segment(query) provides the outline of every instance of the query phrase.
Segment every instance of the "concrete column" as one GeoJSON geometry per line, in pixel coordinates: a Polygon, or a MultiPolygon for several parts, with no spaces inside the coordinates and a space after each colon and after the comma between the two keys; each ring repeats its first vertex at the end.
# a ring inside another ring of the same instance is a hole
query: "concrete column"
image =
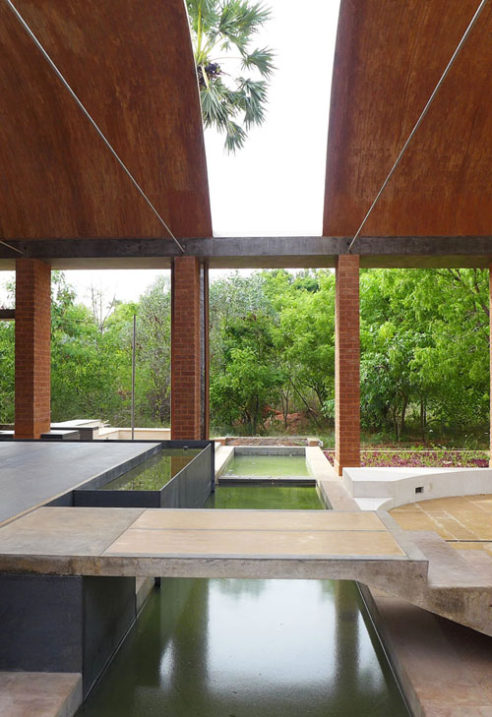
{"type": "Polygon", "coordinates": [[[196,258],[183,256],[174,259],[172,270],[171,346],[171,439],[208,439],[208,268],[196,258]]]}
{"type": "Polygon", "coordinates": [[[360,349],[359,326],[359,255],[340,255],[337,260],[336,275],[335,340],[335,465],[338,475],[342,475],[344,467],[360,465],[360,349]]]}
{"type": "Polygon", "coordinates": [[[15,349],[15,438],[40,438],[41,433],[49,431],[50,427],[50,350],[51,268],[47,263],[34,259],[17,259],[16,265],[15,349]]]}

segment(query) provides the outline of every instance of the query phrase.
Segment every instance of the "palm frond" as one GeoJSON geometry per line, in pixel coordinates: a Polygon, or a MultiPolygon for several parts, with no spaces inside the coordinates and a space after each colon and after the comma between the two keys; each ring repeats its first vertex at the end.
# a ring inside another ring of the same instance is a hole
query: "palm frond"
{"type": "Polygon", "coordinates": [[[265,118],[264,106],[267,99],[267,87],[265,81],[254,81],[241,78],[239,88],[241,95],[241,100],[239,104],[244,112],[244,123],[247,130],[252,126],[262,124],[265,118]]]}
{"type": "Polygon", "coordinates": [[[274,53],[268,48],[263,48],[261,49],[256,49],[250,53],[242,53],[242,68],[247,69],[256,68],[262,76],[269,77],[275,68],[273,61],[274,53]]]}
{"type": "Polygon", "coordinates": [[[259,4],[249,5],[248,0],[230,0],[222,5],[218,27],[218,31],[224,38],[222,45],[223,49],[228,49],[232,44],[240,49],[245,50],[251,38],[259,29],[270,16],[270,11],[259,4]]]}
{"type": "Polygon", "coordinates": [[[246,139],[246,134],[242,127],[233,121],[228,121],[226,128],[226,137],[225,144],[227,151],[235,153],[235,151],[242,148],[246,139]]]}

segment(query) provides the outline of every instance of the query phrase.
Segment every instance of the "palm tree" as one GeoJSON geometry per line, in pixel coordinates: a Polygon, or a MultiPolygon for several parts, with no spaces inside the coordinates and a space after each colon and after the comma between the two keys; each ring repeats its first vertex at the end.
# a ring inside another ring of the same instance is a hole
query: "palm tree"
{"type": "Polygon", "coordinates": [[[264,120],[265,105],[267,100],[267,79],[273,70],[273,52],[268,48],[250,50],[249,45],[252,37],[270,17],[270,10],[258,3],[250,4],[249,0],[187,0],[200,93],[203,120],[205,127],[213,127],[226,134],[225,146],[232,153],[243,146],[249,129],[252,125],[260,125],[264,120]],[[232,75],[225,71],[236,67],[239,60],[238,74],[232,75]]]}

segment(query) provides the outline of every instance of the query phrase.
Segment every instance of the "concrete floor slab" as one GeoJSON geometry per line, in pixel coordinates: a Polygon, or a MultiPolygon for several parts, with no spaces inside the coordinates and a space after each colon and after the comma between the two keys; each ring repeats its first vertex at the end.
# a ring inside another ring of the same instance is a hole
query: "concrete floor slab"
{"type": "Polygon", "coordinates": [[[338,513],[330,511],[310,511],[288,510],[271,511],[263,510],[213,510],[215,511],[183,509],[176,510],[146,509],[132,527],[144,529],[172,529],[176,528],[226,530],[290,530],[294,524],[296,530],[378,531],[386,530],[382,520],[374,513],[338,513]]]}
{"type": "Polygon", "coordinates": [[[492,541],[492,495],[478,495],[435,499],[422,501],[393,509],[390,514],[404,530],[415,531],[433,531],[456,548],[463,549],[469,544],[475,548],[481,546],[485,549],[489,548],[492,541]]]}
{"type": "Polygon", "coordinates": [[[243,530],[239,529],[233,530],[145,530],[131,529],[126,531],[105,551],[104,555],[160,557],[191,557],[202,556],[215,559],[224,556],[251,559],[257,556],[276,558],[329,557],[363,556],[376,557],[403,557],[404,553],[390,534],[384,531],[361,532],[339,531],[304,531],[243,530]]]}
{"type": "Polygon", "coordinates": [[[54,443],[38,441],[28,442],[15,441],[11,442],[0,442],[0,494],[2,498],[0,506],[0,525],[73,489],[90,479],[127,461],[138,458],[158,445],[157,443],[74,442],[66,443],[60,442],[54,443]]]}
{"type": "Polygon", "coordinates": [[[21,572],[30,571],[54,574],[113,575],[181,575],[195,577],[224,575],[257,577],[259,566],[261,577],[360,577],[390,575],[391,579],[424,579],[427,569],[426,559],[407,550],[375,514],[351,513],[336,514],[312,511],[285,511],[156,510],[89,508],[43,508],[0,528],[0,570],[21,572]]]}
{"type": "Polygon", "coordinates": [[[71,717],[82,702],[82,678],[80,674],[76,673],[0,672],[0,716],[5,717],[71,717]]]}
{"type": "Polygon", "coordinates": [[[34,511],[23,517],[0,528],[0,552],[22,555],[89,556],[99,555],[117,539],[125,530],[131,526],[143,511],[143,509],[116,509],[46,507],[34,511]]]}

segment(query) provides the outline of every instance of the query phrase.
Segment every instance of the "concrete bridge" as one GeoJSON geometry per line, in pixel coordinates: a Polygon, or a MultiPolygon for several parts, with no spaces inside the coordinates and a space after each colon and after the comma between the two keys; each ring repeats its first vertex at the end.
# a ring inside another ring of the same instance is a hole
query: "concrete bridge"
{"type": "Polygon", "coordinates": [[[409,533],[401,529],[388,514],[371,512],[159,509],[42,507],[0,528],[0,573],[58,576],[245,578],[331,579],[354,580],[381,590],[484,633],[492,635],[490,615],[491,581],[491,565],[472,565],[433,533],[409,533]]]}
{"type": "Polygon", "coordinates": [[[226,510],[43,507],[9,524],[0,529],[0,571],[39,573],[47,575],[197,577],[346,579],[373,583],[387,588],[395,584],[425,584],[428,562],[418,550],[404,540],[403,531],[389,529],[377,513],[316,511],[226,510]]]}

